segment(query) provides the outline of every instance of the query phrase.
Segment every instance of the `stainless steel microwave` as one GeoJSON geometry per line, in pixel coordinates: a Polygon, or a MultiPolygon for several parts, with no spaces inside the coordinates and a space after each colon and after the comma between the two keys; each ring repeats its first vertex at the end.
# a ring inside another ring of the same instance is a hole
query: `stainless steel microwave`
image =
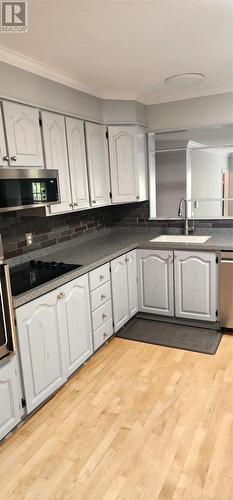
{"type": "Polygon", "coordinates": [[[0,168],[0,212],[45,206],[59,203],[60,197],[58,174],[58,170],[34,169],[26,169],[4,168],[0,168]]]}

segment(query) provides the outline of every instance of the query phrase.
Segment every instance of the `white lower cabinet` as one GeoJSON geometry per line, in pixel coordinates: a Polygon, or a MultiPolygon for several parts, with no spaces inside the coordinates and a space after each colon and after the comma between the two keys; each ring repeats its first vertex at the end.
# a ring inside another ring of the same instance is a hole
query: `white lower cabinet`
{"type": "Polygon", "coordinates": [[[58,290],[55,290],[17,309],[16,314],[17,326],[25,395],[27,412],[29,413],[45,400],[66,381],[67,377],[66,370],[66,344],[65,333],[62,329],[62,325],[59,316],[59,307],[58,290]]]}
{"type": "Polygon", "coordinates": [[[109,338],[113,335],[112,307],[110,277],[110,271],[109,262],[88,273],[91,293],[91,308],[94,352],[109,338]]]}
{"type": "Polygon", "coordinates": [[[164,250],[156,250],[137,250],[138,272],[139,302],[139,310],[143,312],[161,315],[170,316],[174,316],[174,300],[173,277],[173,252],[164,250]]]}
{"type": "Polygon", "coordinates": [[[16,361],[15,356],[13,358],[0,367],[0,440],[6,436],[20,421],[20,408],[21,410],[20,399],[18,373],[16,361]]]}
{"type": "Polygon", "coordinates": [[[90,357],[93,352],[88,276],[84,275],[37,299],[17,309],[16,314],[19,343],[26,402],[27,412],[30,412],[45,400],[65,382],[70,375],[90,357]]]}
{"type": "Polygon", "coordinates": [[[136,251],[132,251],[115,259],[111,262],[112,297],[113,303],[114,332],[117,332],[133,315],[137,313],[138,309],[137,275],[136,258],[136,251]]]}
{"type": "Polygon", "coordinates": [[[92,355],[93,351],[90,304],[88,278],[87,274],[80,277],[63,286],[61,292],[65,294],[63,300],[61,300],[60,321],[64,323],[63,328],[63,332],[66,332],[67,347],[66,351],[66,373],[69,376],[77,369],[92,355]]]}
{"type": "Polygon", "coordinates": [[[174,251],[174,258],[175,280],[175,301],[176,305],[175,312],[176,317],[181,317],[199,320],[216,321],[217,312],[217,273],[216,254],[213,252],[200,252],[174,251]]]}

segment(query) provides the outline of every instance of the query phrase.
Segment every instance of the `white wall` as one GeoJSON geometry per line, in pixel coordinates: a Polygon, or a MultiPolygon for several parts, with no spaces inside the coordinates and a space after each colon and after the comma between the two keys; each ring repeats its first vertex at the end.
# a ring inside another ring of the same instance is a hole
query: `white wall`
{"type": "Polygon", "coordinates": [[[152,105],[147,106],[147,116],[148,126],[151,131],[156,130],[167,130],[188,128],[220,124],[232,123],[233,119],[233,93],[227,93],[225,94],[219,94],[197,98],[152,105]]]}

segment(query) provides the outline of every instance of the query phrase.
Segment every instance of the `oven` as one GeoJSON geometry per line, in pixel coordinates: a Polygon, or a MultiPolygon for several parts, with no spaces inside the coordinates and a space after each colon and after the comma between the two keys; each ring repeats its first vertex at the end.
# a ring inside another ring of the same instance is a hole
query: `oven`
{"type": "Polygon", "coordinates": [[[15,328],[13,307],[10,280],[9,269],[8,265],[4,263],[3,258],[3,252],[2,248],[1,235],[0,238],[0,364],[5,361],[11,356],[15,353],[15,328]]]}

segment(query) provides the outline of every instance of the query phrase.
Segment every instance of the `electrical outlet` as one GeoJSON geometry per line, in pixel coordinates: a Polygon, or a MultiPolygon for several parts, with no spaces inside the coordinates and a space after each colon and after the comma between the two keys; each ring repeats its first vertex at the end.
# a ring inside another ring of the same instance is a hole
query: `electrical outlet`
{"type": "Polygon", "coordinates": [[[32,233],[26,233],[25,236],[26,246],[28,246],[32,245],[33,241],[33,238],[32,233]]]}

